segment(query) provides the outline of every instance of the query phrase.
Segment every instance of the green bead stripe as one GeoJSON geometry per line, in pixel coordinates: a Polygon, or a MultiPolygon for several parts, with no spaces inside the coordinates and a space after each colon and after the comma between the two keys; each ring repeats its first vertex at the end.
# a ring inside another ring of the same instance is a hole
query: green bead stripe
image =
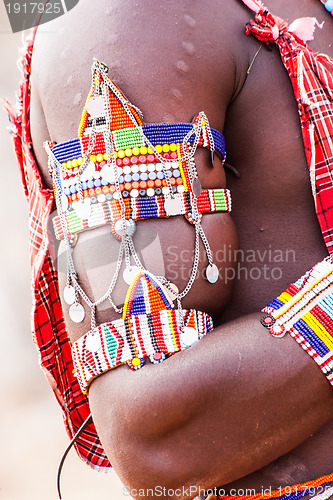
{"type": "Polygon", "coordinates": [[[131,128],[116,130],[113,133],[116,145],[116,150],[121,150],[131,148],[144,146],[143,139],[139,131],[136,127],[131,128]]]}
{"type": "Polygon", "coordinates": [[[223,190],[214,190],[214,199],[217,211],[218,210],[224,210],[227,208],[227,204],[226,195],[223,190]]]}
{"type": "Polygon", "coordinates": [[[69,228],[71,232],[82,230],[84,226],[83,225],[82,220],[74,210],[70,212],[67,212],[67,220],[69,228]]]}
{"type": "Polygon", "coordinates": [[[106,342],[109,356],[110,356],[112,364],[115,366],[116,360],[117,345],[117,341],[114,336],[108,328],[103,323],[103,328],[105,335],[106,342]]]}

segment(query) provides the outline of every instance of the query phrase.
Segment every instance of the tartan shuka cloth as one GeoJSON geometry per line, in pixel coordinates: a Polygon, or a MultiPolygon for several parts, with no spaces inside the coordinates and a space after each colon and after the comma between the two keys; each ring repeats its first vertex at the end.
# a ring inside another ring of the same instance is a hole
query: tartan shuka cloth
{"type": "MultiPolygon", "coordinates": [[[[39,352],[41,366],[63,411],[64,420],[66,429],[71,439],[89,415],[90,411],[87,398],[82,392],[76,377],[72,374],[74,369],[71,351],[71,344],[66,329],[58,289],[58,277],[51,258],[48,234],[48,224],[51,212],[54,208],[54,198],[53,191],[43,188],[41,179],[33,153],[29,127],[30,87],[30,75],[31,61],[35,31],[32,38],[27,41],[25,50],[21,58],[21,69],[24,77],[19,90],[17,107],[15,111],[7,101],[5,105],[11,120],[15,152],[17,156],[22,176],[24,190],[29,206],[29,226],[31,269],[31,282],[33,294],[33,304],[32,319],[33,339],[39,352]]],[[[92,422],[82,433],[75,443],[75,447],[78,454],[84,461],[97,470],[110,470],[111,466],[101,444],[92,422]]]]}
{"type": "MultiPolygon", "coordinates": [[[[290,31],[287,24],[279,18],[274,16],[266,9],[257,2],[250,2],[258,5],[257,14],[246,26],[246,34],[255,36],[259,40],[268,44],[277,43],[283,63],[289,75],[298,107],[305,151],[310,175],[311,186],[317,215],[323,237],[329,253],[333,253],[333,59],[326,55],[315,53],[307,44],[294,33],[290,31]]],[[[249,0],[243,2],[249,6],[249,0]]],[[[293,25],[301,25],[294,21],[293,25]]]]}
{"type": "MultiPolygon", "coordinates": [[[[21,172],[24,191],[28,201],[30,214],[29,220],[33,300],[33,311],[32,324],[34,341],[40,354],[40,363],[63,411],[65,425],[71,439],[90,413],[88,401],[81,391],[77,380],[73,373],[73,364],[70,341],[65,326],[58,290],[58,277],[51,258],[48,237],[48,224],[51,212],[54,207],[54,196],[52,191],[44,188],[33,153],[29,127],[30,87],[30,70],[35,30],[32,38],[28,41],[21,59],[23,78],[20,88],[17,110],[13,109],[8,102],[4,104],[12,120],[14,146],[21,172]]],[[[317,213],[323,236],[329,251],[333,251],[333,209],[332,205],[333,183],[330,169],[332,165],[332,117],[333,63],[329,57],[315,54],[303,41],[288,32],[286,24],[281,25],[278,39],[273,38],[276,34],[275,21],[266,10],[261,10],[256,17],[256,22],[252,21],[247,27],[247,34],[252,34],[270,43],[276,42],[280,49],[282,58],[291,78],[299,108],[306,154],[310,170],[312,188],[314,193],[317,213]]],[[[78,455],[96,470],[108,470],[111,466],[102,447],[93,424],[90,424],[76,441],[75,445],[78,455]]]]}

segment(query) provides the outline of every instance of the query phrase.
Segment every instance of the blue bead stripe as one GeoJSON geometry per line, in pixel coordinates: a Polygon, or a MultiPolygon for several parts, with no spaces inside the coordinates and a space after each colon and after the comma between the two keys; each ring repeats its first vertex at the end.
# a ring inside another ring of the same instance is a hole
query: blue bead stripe
{"type": "MultiPolygon", "coordinates": [[[[144,134],[153,145],[162,144],[181,143],[188,132],[193,129],[193,124],[185,123],[171,123],[167,124],[152,124],[144,125],[142,128],[144,134]]],[[[52,152],[60,163],[63,163],[83,156],[81,138],[77,138],[58,144],[52,148],[52,152]]],[[[221,155],[223,159],[225,155],[225,143],[224,136],[217,130],[211,128],[215,148],[221,155]]],[[[190,137],[189,142],[193,144],[195,137],[195,133],[190,137]]],[[[138,146],[142,145],[141,140],[138,146]]],[[[134,147],[132,145],[127,147],[134,147]]]]}
{"type": "MultiPolygon", "coordinates": [[[[144,125],[142,128],[144,134],[153,145],[162,144],[181,143],[188,132],[193,131],[193,124],[185,123],[170,123],[166,124],[152,124],[144,125]]],[[[225,155],[225,142],[224,137],[218,130],[211,128],[211,131],[213,136],[215,148],[221,155],[223,158],[225,155]]],[[[189,142],[193,144],[195,137],[195,133],[190,137],[189,142]]]]}
{"type": "Polygon", "coordinates": [[[283,306],[284,304],[283,302],[276,298],[275,298],[270,302],[269,303],[267,307],[271,307],[276,310],[283,306]]]}
{"type": "Polygon", "coordinates": [[[155,200],[151,199],[151,197],[139,197],[141,198],[137,198],[137,201],[139,209],[140,217],[142,212],[142,217],[148,218],[151,217],[157,217],[158,213],[158,205],[155,200]]]}
{"type": "Polygon", "coordinates": [[[82,150],[80,137],[72,140],[55,145],[52,149],[52,151],[55,156],[60,163],[66,162],[71,160],[76,159],[82,156],[82,150]]]}
{"type": "Polygon", "coordinates": [[[309,342],[309,343],[321,357],[325,356],[330,351],[325,344],[313,331],[307,324],[304,320],[301,319],[296,322],[294,326],[297,330],[303,336],[305,340],[309,342]]]}

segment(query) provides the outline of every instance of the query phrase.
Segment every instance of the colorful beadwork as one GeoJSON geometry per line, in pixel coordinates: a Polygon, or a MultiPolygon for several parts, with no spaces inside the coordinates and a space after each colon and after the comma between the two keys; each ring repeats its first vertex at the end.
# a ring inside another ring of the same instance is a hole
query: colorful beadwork
{"type": "Polygon", "coordinates": [[[326,259],[317,264],[299,280],[289,286],[281,295],[270,302],[263,310],[266,314],[260,322],[270,330],[271,334],[277,337],[282,337],[288,332],[316,362],[319,366],[333,387],[333,266],[330,260],[326,259]]]}
{"type": "Polygon", "coordinates": [[[111,322],[103,323],[82,337],[73,344],[72,349],[73,358],[76,372],[82,391],[86,393],[92,380],[99,375],[122,364],[127,363],[133,369],[140,369],[144,363],[144,359],[148,357],[151,362],[156,364],[164,360],[168,354],[174,353],[185,349],[208,333],[213,330],[213,322],[208,314],[193,309],[181,311],[181,317],[179,317],[179,310],[174,310],[167,290],[155,276],[146,272],[138,272],[128,290],[123,310],[123,318],[111,322]],[[189,343],[189,333],[191,334],[189,343]]]}
{"type": "MultiPolygon", "coordinates": [[[[111,136],[114,146],[115,153],[116,158],[122,159],[126,156],[138,156],[140,150],[142,155],[153,154],[153,152],[145,142],[145,138],[151,142],[155,147],[156,151],[161,154],[167,154],[170,152],[177,152],[177,149],[187,134],[193,130],[193,124],[187,123],[170,123],[166,124],[151,124],[143,125],[138,128],[132,126],[133,131],[112,131],[111,136]]],[[[57,160],[66,168],[71,169],[81,164],[83,157],[89,149],[89,137],[85,135],[84,136],[61,143],[57,144],[52,144],[52,151],[57,160]]],[[[100,161],[107,160],[107,155],[104,134],[100,132],[96,134],[94,147],[91,152],[90,157],[93,161],[100,161]],[[99,160],[97,155],[101,155],[99,160]]],[[[212,135],[214,142],[214,147],[223,159],[225,155],[225,143],[223,135],[215,129],[211,128],[212,135]]],[[[204,128],[201,132],[198,145],[204,147],[209,148],[210,144],[207,133],[206,134],[204,128]]],[[[194,142],[193,134],[188,140],[189,144],[194,142]]]]}
{"type": "Polygon", "coordinates": [[[127,362],[132,369],[140,369],[147,356],[154,365],[164,360],[167,355],[188,347],[212,329],[212,322],[208,315],[193,310],[183,311],[180,301],[191,289],[199,267],[199,245],[201,240],[206,252],[208,263],[207,280],[212,284],[219,278],[210,247],[201,224],[202,214],[212,212],[231,212],[231,193],[225,189],[202,189],[194,160],[197,147],[201,146],[210,149],[212,161],[215,151],[225,160],[225,147],[223,135],[210,127],[207,117],[201,111],[191,123],[156,124],[144,125],[141,111],[132,104],[108,77],[106,66],[95,60],[93,67],[93,83],[84,108],[77,138],[60,144],[49,142],[44,145],[49,157],[49,168],[53,181],[58,214],[53,220],[56,237],[64,240],[67,254],[67,279],[63,298],[69,306],[69,318],[77,323],[84,317],[85,309],[79,301],[84,301],[90,310],[91,329],[73,345],[73,355],[80,384],[85,391],[90,380],[104,371],[127,362]],[[164,277],[156,278],[145,269],[135,248],[132,237],[136,228],[136,221],[153,217],[167,217],[183,215],[195,228],[195,244],[193,264],[189,279],[182,292],[164,277]],[[77,233],[110,223],[112,233],[120,242],[117,264],[109,286],[104,295],[95,301],[91,300],[79,282],[72,254],[77,233]],[[98,306],[107,299],[115,311],[123,314],[122,319],[96,326],[96,311],[98,306]],[[130,285],[123,308],[115,306],[112,296],[124,260],[123,280],[130,285]],[[177,300],[177,311],[173,310],[173,300],[177,300]]]}
{"type": "Polygon", "coordinates": [[[72,202],[88,197],[94,202],[96,197],[101,200],[110,192],[118,191],[122,198],[150,196],[188,192],[193,193],[192,180],[198,178],[193,159],[195,149],[200,145],[218,153],[224,161],[225,155],[225,146],[223,134],[211,128],[202,112],[195,118],[193,123],[143,124],[136,107],[130,104],[123,94],[107,76],[100,72],[106,72],[106,67],[97,61],[94,67],[94,82],[86,103],[79,128],[79,137],[61,144],[47,143],[47,149],[49,156],[49,169],[62,196],[68,196],[62,212],[66,212],[72,202]]]}
{"type": "MultiPolygon", "coordinates": [[[[125,149],[114,150],[116,167],[110,166],[107,162],[108,157],[105,146],[100,149],[93,149],[94,154],[90,155],[90,160],[82,173],[78,176],[83,161],[81,143],[79,152],[73,140],[50,148],[56,160],[62,164],[63,170],[57,173],[57,177],[61,186],[62,197],[66,197],[64,213],[73,208],[79,199],[88,199],[93,203],[101,202],[112,199],[117,188],[123,199],[149,197],[174,194],[192,193],[192,186],[190,181],[186,162],[182,160],[182,149],[181,144],[175,142],[163,143],[169,137],[169,141],[183,139],[191,129],[191,124],[164,124],[143,126],[143,133],[148,133],[149,140],[156,146],[156,151],[161,157],[154,155],[151,149],[141,145],[143,140],[138,134],[141,141],[136,147],[124,147],[131,145],[128,141],[122,145],[125,149]],[[80,157],[71,159],[73,154],[80,157]],[[161,164],[161,159],[165,162],[165,166],[161,164]]],[[[214,145],[220,153],[224,154],[224,142],[217,131],[215,131],[214,145]]],[[[210,143],[202,128],[199,143],[209,148],[210,143]]],[[[97,133],[96,141],[100,143],[104,141],[103,135],[97,133]]],[[[191,221],[191,212],[186,210],[187,219],[191,221]]],[[[95,226],[83,225],[82,230],[95,226]]],[[[229,202],[227,204],[230,210],[230,193],[228,193],[229,202]]],[[[120,132],[114,130],[111,135],[120,132]]],[[[120,145],[114,140],[116,147],[120,145]]],[[[52,173],[54,167],[49,169],[52,173]]],[[[221,206],[220,210],[226,211],[221,206]]]]}
{"type": "MultiPolygon", "coordinates": [[[[81,218],[76,208],[82,202],[78,201],[73,202],[69,210],[64,214],[65,226],[68,235],[73,234],[109,223],[114,223],[121,219],[121,209],[119,201],[113,198],[113,194],[110,192],[106,194],[100,195],[92,202],[90,212],[88,218],[81,218]]],[[[160,194],[148,197],[134,197],[125,199],[126,221],[134,221],[154,217],[168,217],[167,208],[165,204],[166,199],[166,195],[160,194]]],[[[197,200],[198,213],[202,214],[212,212],[220,211],[230,213],[231,209],[231,198],[229,190],[223,189],[215,189],[210,190],[203,190],[197,200]]],[[[189,193],[178,193],[176,196],[180,199],[179,211],[178,215],[188,215],[188,221],[194,223],[196,219],[192,217],[192,212],[189,193]]],[[[63,227],[60,216],[55,216],[53,220],[54,229],[57,239],[64,239],[63,227]]]]}

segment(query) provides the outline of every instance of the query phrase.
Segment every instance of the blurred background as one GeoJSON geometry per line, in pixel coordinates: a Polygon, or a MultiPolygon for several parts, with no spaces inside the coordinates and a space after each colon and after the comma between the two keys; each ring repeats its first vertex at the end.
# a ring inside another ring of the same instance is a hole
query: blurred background
{"type": "MultiPolygon", "coordinates": [[[[0,372],[1,387],[0,428],[0,498],[4,500],[57,500],[56,482],[57,466],[69,441],[63,425],[61,411],[39,366],[37,352],[31,340],[30,315],[31,307],[28,244],[28,220],[27,207],[12,146],[11,138],[6,129],[8,125],[6,113],[0,109],[0,148],[2,179],[0,202],[0,226],[2,235],[0,241],[0,372]]],[[[62,490],[63,500],[120,500],[124,498],[122,486],[115,473],[106,474],[94,472],[80,460],[72,449],[64,466],[62,480],[62,490]]],[[[20,76],[16,62],[25,32],[12,35],[3,2],[0,0],[0,98],[9,98],[13,103],[20,76]]],[[[47,23],[42,29],[47,30],[47,23]]]]}

